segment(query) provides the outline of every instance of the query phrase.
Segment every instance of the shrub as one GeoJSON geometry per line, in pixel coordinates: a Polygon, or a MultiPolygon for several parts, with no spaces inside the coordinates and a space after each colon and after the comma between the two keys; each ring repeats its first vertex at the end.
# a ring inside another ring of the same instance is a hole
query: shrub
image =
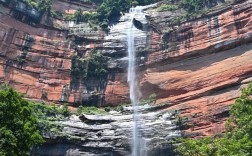
{"type": "Polygon", "coordinates": [[[70,112],[68,108],[68,104],[64,104],[61,110],[61,114],[63,114],[63,116],[68,117],[66,116],[70,116],[70,112]]]}
{"type": "Polygon", "coordinates": [[[86,114],[91,115],[95,115],[99,114],[97,115],[102,115],[107,114],[107,110],[106,112],[104,108],[99,108],[92,106],[79,106],[77,112],[79,114],[86,114]]]}
{"type": "Polygon", "coordinates": [[[63,14],[59,11],[51,11],[51,16],[55,18],[61,18],[59,19],[63,18],[63,14]]]}
{"type": "Polygon", "coordinates": [[[188,139],[182,139],[181,144],[176,150],[178,151],[180,155],[185,156],[198,156],[196,155],[205,156],[230,156],[228,155],[237,156],[250,156],[252,153],[252,98],[251,100],[252,92],[252,83],[246,89],[242,89],[242,93],[240,97],[236,100],[234,105],[232,105],[229,118],[226,124],[226,132],[221,136],[213,137],[209,137],[196,140],[188,139]]]}
{"type": "Polygon", "coordinates": [[[156,94],[154,93],[150,95],[148,95],[150,96],[146,99],[140,101],[140,105],[151,104],[156,102],[156,94]]]}
{"type": "Polygon", "coordinates": [[[81,58],[80,56],[76,55],[72,57],[72,64],[71,68],[70,73],[72,80],[73,81],[83,80],[81,81],[83,82],[90,78],[100,79],[106,77],[108,70],[107,64],[108,58],[100,53],[96,51],[92,51],[90,56],[85,58],[81,58]]]}

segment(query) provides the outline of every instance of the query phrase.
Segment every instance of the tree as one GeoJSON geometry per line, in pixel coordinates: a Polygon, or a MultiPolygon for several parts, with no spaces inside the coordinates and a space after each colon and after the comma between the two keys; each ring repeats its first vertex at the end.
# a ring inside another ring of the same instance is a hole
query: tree
{"type": "Polygon", "coordinates": [[[83,18],[83,12],[80,8],[78,9],[77,9],[74,15],[74,17],[77,23],[82,22],[83,18]]]}
{"type": "Polygon", "coordinates": [[[41,12],[48,12],[48,14],[51,10],[52,0],[35,0],[37,1],[33,0],[23,0],[26,4],[32,7],[37,9],[41,12]]]}
{"type": "Polygon", "coordinates": [[[87,76],[87,77],[98,78],[102,78],[106,76],[108,72],[107,64],[108,58],[101,53],[94,50],[93,52],[92,50],[91,56],[87,58],[88,65],[87,76]]]}
{"type": "Polygon", "coordinates": [[[108,25],[110,21],[111,21],[115,18],[120,16],[122,12],[128,12],[129,10],[132,6],[141,5],[146,5],[154,3],[159,1],[161,0],[103,0],[101,5],[98,7],[97,12],[97,18],[101,27],[105,29],[108,25]]]}
{"type": "Polygon", "coordinates": [[[39,0],[38,3],[38,7],[39,11],[41,11],[48,12],[48,14],[51,10],[52,0],[39,0]]]}
{"type": "Polygon", "coordinates": [[[37,119],[33,113],[31,104],[27,101],[23,99],[21,94],[18,93],[11,88],[5,86],[0,88],[0,156],[24,156],[29,155],[29,152],[32,146],[38,144],[43,143],[43,139],[38,130],[37,125],[37,119]]]}
{"type": "Polygon", "coordinates": [[[182,139],[181,144],[176,150],[182,156],[252,156],[252,84],[249,84],[248,88],[242,89],[242,93],[240,97],[236,100],[234,105],[232,105],[230,112],[230,116],[226,124],[226,132],[220,137],[210,137],[196,140],[190,139],[182,139]]]}

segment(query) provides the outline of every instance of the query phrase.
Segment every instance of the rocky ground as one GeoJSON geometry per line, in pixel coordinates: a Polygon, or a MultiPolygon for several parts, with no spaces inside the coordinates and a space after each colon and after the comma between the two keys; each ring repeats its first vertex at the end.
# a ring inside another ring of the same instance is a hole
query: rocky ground
{"type": "MultiPolygon", "coordinates": [[[[111,111],[106,115],[89,115],[83,114],[79,116],[73,115],[69,118],[58,122],[62,126],[62,130],[58,135],[47,137],[47,143],[42,146],[33,149],[32,155],[36,156],[39,155],[55,156],[62,155],[72,155],[76,156],[83,155],[83,156],[92,155],[124,156],[131,155],[132,136],[133,122],[132,107],[123,107],[123,112],[111,111]]],[[[162,109],[170,105],[165,103],[164,105],[156,106],[145,105],[138,108],[140,113],[139,118],[139,135],[141,135],[141,142],[143,147],[142,152],[146,155],[152,156],[156,155],[165,156],[173,155],[172,150],[174,146],[171,141],[181,136],[176,117],[177,113],[173,111],[167,111],[162,109]]]]}

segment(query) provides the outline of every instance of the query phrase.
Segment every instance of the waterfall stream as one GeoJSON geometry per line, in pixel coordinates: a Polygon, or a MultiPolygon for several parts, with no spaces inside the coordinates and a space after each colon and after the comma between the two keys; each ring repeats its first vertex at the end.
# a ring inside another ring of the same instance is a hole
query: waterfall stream
{"type": "MultiPolygon", "coordinates": [[[[138,85],[138,72],[137,68],[140,66],[141,56],[137,55],[138,52],[149,47],[149,43],[148,38],[149,32],[137,29],[133,23],[133,18],[145,25],[148,23],[147,19],[145,18],[148,13],[145,9],[152,7],[153,5],[147,6],[139,6],[132,8],[120,18],[118,23],[110,26],[110,30],[109,34],[105,38],[106,42],[103,43],[103,47],[115,48],[116,47],[121,50],[111,50],[110,53],[123,55],[126,51],[127,55],[121,58],[117,58],[113,60],[113,64],[127,69],[127,78],[131,103],[131,106],[124,107],[124,111],[129,111],[134,114],[128,114],[130,119],[126,124],[123,120],[115,124],[120,125],[126,128],[122,134],[127,136],[123,142],[131,147],[130,153],[125,153],[121,155],[142,156],[152,156],[157,155],[164,156],[170,156],[169,152],[171,148],[170,143],[171,139],[180,135],[175,126],[173,121],[174,119],[174,114],[161,109],[154,112],[150,112],[146,111],[152,107],[157,107],[146,104],[144,105],[139,105],[140,101],[141,94],[138,85]]],[[[126,116],[124,114],[122,117],[126,116]]]]}
{"type": "Polygon", "coordinates": [[[144,14],[141,7],[137,7],[135,8],[131,8],[129,13],[131,22],[129,24],[129,28],[127,33],[128,49],[128,80],[130,92],[130,97],[133,109],[133,137],[132,152],[132,156],[139,156],[143,155],[143,151],[142,142],[139,132],[139,125],[140,127],[139,120],[139,114],[138,110],[139,98],[139,92],[138,85],[136,77],[136,62],[135,43],[135,38],[133,20],[135,15],[138,14],[142,14],[144,17],[144,14]]]}

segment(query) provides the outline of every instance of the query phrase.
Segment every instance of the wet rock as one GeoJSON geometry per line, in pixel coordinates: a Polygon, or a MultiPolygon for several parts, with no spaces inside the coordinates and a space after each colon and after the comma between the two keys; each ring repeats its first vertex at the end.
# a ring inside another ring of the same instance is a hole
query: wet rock
{"type": "MultiPolygon", "coordinates": [[[[126,156],[131,154],[133,120],[133,116],[130,111],[126,114],[122,114],[119,112],[113,112],[108,115],[85,115],[77,116],[73,115],[68,119],[58,123],[64,127],[62,133],[67,136],[67,140],[64,140],[64,145],[61,141],[55,142],[51,146],[49,143],[33,149],[33,155],[38,155],[42,153],[51,156],[58,155],[55,148],[59,148],[62,155],[97,155],[126,156]]],[[[162,151],[171,151],[173,147],[171,141],[175,138],[180,137],[180,133],[175,124],[174,114],[160,109],[157,107],[155,112],[148,112],[149,105],[139,107],[140,115],[139,114],[140,120],[139,124],[140,130],[140,134],[143,141],[144,147],[147,155],[152,156],[158,155],[163,156],[168,156],[170,155],[162,151]]],[[[125,107],[125,109],[131,110],[131,107],[125,107]]]]}
{"type": "Polygon", "coordinates": [[[142,23],[134,18],[133,17],[133,22],[134,26],[138,29],[143,30],[144,26],[142,23]]]}
{"type": "Polygon", "coordinates": [[[108,123],[106,124],[110,123],[114,121],[111,116],[106,116],[90,115],[86,115],[84,114],[79,117],[81,121],[85,122],[86,123],[91,123],[89,124],[93,123],[104,124],[108,123]]]}

